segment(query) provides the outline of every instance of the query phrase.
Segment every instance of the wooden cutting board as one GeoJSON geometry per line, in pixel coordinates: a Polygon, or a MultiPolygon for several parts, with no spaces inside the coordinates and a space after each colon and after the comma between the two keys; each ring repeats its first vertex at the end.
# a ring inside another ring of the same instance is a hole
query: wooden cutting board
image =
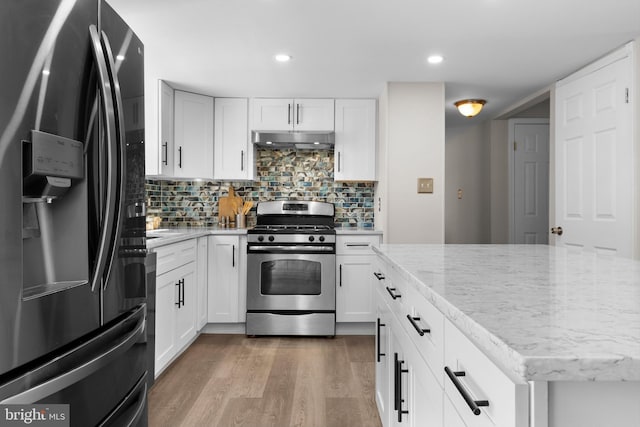
{"type": "Polygon", "coordinates": [[[224,197],[220,197],[218,202],[219,202],[218,210],[219,214],[219,218],[230,217],[232,221],[235,221],[235,211],[238,206],[242,206],[244,200],[240,197],[235,195],[235,192],[232,186],[229,189],[229,195],[224,197]]]}

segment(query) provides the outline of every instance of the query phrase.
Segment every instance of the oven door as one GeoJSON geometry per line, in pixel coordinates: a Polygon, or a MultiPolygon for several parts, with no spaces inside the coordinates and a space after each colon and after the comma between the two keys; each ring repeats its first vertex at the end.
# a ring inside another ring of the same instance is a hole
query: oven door
{"type": "Polygon", "coordinates": [[[319,253],[282,253],[260,252],[253,253],[249,249],[247,276],[247,310],[257,311],[335,311],[335,254],[319,253]]]}

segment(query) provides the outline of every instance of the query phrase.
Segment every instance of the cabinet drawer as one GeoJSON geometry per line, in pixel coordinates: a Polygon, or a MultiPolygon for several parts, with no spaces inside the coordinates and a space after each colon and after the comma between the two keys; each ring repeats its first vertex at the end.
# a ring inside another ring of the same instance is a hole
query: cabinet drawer
{"type": "Polygon", "coordinates": [[[180,266],[196,260],[196,239],[191,239],[185,241],[165,246],[158,247],[155,251],[157,254],[157,276],[172,270],[180,266]]]}
{"type": "Polygon", "coordinates": [[[404,290],[406,297],[404,306],[405,310],[399,319],[418,351],[433,371],[441,387],[444,381],[444,371],[442,367],[444,362],[444,315],[430,303],[410,285],[408,283],[404,290]],[[422,335],[418,331],[422,331],[422,335]]]}
{"type": "Polygon", "coordinates": [[[336,251],[337,255],[374,255],[372,247],[380,244],[380,236],[376,235],[339,235],[336,239],[336,251]]]}
{"type": "Polygon", "coordinates": [[[445,391],[448,397],[467,427],[484,426],[506,426],[523,427],[528,425],[528,386],[526,382],[516,383],[509,378],[494,364],[465,336],[449,321],[445,319],[445,353],[444,357],[445,367],[449,369],[452,376],[460,383],[460,391],[456,386],[453,379],[446,373],[444,381],[445,391]],[[464,393],[471,397],[472,401],[488,401],[488,406],[479,406],[476,416],[464,398],[464,393]]]}

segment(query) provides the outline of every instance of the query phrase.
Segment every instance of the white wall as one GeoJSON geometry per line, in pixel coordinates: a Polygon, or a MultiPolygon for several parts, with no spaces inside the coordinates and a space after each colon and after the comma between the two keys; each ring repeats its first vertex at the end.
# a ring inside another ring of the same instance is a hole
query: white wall
{"type": "Polygon", "coordinates": [[[634,107],[635,116],[633,134],[634,132],[634,143],[635,165],[634,164],[635,182],[634,213],[633,218],[634,218],[633,231],[634,235],[633,250],[634,258],[640,259],[640,36],[634,40],[634,66],[635,78],[632,83],[635,89],[632,95],[632,100],[634,107]]]}
{"type": "Polygon", "coordinates": [[[445,243],[490,243],[491,234],[490,229],[491,190],[490,179],[490,147],[488,135],[489,122],[479,122],[472,126],[453,128],[447,128],[446,135],[445,177],[446,181],[445,198],[445,243]],[[462,190],[462,198],[458,198],[458,190],[462,190]]]}
{"type": "Polygon", "coordinates": [[[159,127],[158,106],[159,79],[167,79],[162,74],[162,66],[158,62],[164,53],[153,51],[154,44],[149,44],[145,49],[145,71],[144,73],[145,81],[145,153],[146,175],[156,175],[160,172],[159,165],[159,140],[158,131],[159,127]]]}
{"type": "Polygon", "coordinates": [[[380,134],[381,148],[386,163],[380,171],[379,195],[387,194],[382,200],[382,227],[385,233],[385,243],[444,243],[445,146],[444,113],[444,83],[388,83],[380,101],[381,122],[386,129],[386,135],[380,134]],[[417,178],[434,178],[434,194],[417,194],[417,178]]]}
{"type": "Polygon", "coordinates": [[[509,243],[508,216],[508,126],[507,120],[493,120],[489,123],[490,153],[490,184],[491,188],[490,217],[491,243],[498,244],[509,243]]]}

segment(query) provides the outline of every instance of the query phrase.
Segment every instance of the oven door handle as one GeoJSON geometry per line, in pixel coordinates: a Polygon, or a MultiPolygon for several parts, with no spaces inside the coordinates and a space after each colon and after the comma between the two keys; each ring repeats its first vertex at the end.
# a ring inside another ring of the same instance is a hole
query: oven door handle
{"type": "Polygon", "coordinates": [[[251,245],[247,248],[249,252],[294,252],[322,252],[320,253],[334,252],[335,250],[334,246],[324,245],[326,246],[320,245],[318,246],[308,245],[251,245]]]}

